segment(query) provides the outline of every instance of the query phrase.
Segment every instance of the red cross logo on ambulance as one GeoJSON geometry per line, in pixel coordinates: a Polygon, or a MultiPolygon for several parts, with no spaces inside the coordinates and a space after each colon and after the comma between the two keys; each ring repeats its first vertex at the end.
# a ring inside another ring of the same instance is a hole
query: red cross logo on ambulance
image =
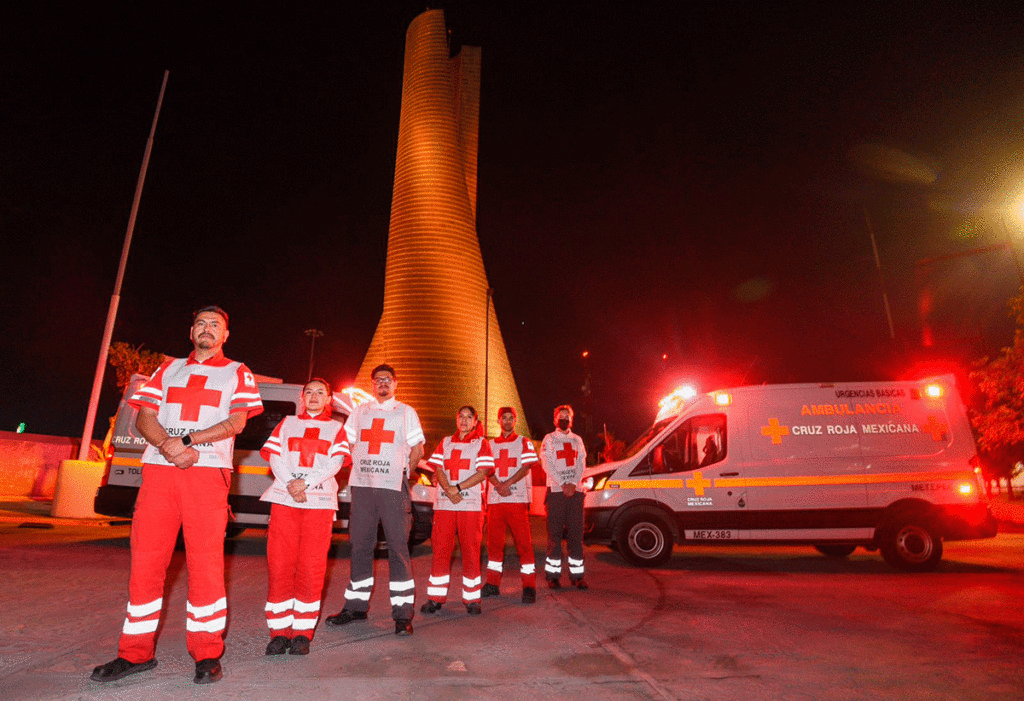
{"type": "Polygon", "coordinates": [[[780,445],[782,441],[782,436],[790,435],[790,427],[781,425],[777,418],[770,418],[767,426],[761,426],[761,432],[763,436],[770,437],[773,445],[780,445]]]}
{"type": "Polygon", "coordinates": [[[941,422],[933,415],[929,415],[926,423],[923,428],[927,432],[931,433],[934,440],[939,441],[946,441],[948,426],[941,422]]]}

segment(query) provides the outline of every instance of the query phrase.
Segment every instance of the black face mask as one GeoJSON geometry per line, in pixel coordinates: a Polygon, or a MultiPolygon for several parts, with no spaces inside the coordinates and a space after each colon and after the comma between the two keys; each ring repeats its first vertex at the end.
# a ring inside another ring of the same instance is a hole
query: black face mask
{"type": "Polygon", "coordinates": [[[565,431],[569,430],[570,422],[568,419],[559,419],[557,422],[557,426],[560,430],[565,431]]]}

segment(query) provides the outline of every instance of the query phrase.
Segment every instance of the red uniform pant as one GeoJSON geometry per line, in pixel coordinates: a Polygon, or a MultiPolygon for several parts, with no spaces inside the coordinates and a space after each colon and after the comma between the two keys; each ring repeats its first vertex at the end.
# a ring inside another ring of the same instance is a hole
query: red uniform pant
{"type": "Polygon", "coordinates": [[[283,636],[289,639],[299,634],[312,640],[320,610],[335,511],[331,509],[302,509],[276,503],[272,505],[267,540],[268,574],[268,592],[265,610],[271,637],[283,636]]]}
{"type": "Polygon", "coordinates": [[[503,567],[506,527],[510,530],[519,558],[522,587],[535,588],[535,560],[529,524],[529,505],[524,503],[495,503],[488,506],[487,519],[488,544],[487,583],[496,586],[500,585],[503,567]]]}
{"type": "Polygon", "coordinates": [[[185,470],[172,466],[145,464],[143,468],[143,482],[136,501],[130,538],[131,560],[127,614],[119,643],[119,656],[135,664],[154,658],[156,631],[160,621],[166,575],[180,527],[184,535],[188,584],[187,619],[186,623],[188,651],[195,660],[221,657],[224,649],[223,639],[227,613],[223,549],[228,514],[227,499],[230,474],[226,469],[193,466],[185,470]]]}
{"type": "Polygon", "coordinates": [[[433,553],[432,564],[427,593],[430,600],[441,603],[446,601],[450,579],[452,557],[456,536],[458,536],[462,557],[463,592],[462,597],[464,603],[480,603],[482,584],[480,562],[483,522],[483,511],[462,511],[434,510],[431,542],[433,553]]]}

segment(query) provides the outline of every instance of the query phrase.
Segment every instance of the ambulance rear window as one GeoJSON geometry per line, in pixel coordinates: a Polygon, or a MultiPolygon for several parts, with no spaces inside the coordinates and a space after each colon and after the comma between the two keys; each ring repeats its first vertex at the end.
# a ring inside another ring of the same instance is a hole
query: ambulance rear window
{"type": "Polygon", "coordinates": [[[295,415],[297,411],[296,403],[289,401],[263,400],[263,412],[247,421],[244,430],[236,437],[235,450],[260,450],[279,422],[287,416],[295,415]]]}

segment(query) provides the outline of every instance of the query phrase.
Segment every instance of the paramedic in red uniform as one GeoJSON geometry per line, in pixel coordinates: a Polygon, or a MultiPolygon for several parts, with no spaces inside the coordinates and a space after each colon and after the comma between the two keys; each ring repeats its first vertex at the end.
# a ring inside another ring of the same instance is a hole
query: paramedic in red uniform
{"type": "Polygon", "coordinates": [[[531,468],[539,462],[531,441],[515,433],[516,413],[512,407],[501,407],[497,413],[502,432],[500,437],[489,441],[496,471],[489,478],[487,517],[488,546],[487,581],[482,590],[483,597],[499,595],[503,568],[506,526],[510,531],[519,556],[523,603],[531,604],[536,602],[535,561],[529,522],[529,506],[532,494],[531,468]]]}
{"type": "Polygon", "coordinates": [[[267,537],[268,591],[265,613],[271,638],[265,655],[304,655],[308,653],[320,611],[333,525],[338,504],[338,484],[335,476],[350,453],[342,423],[332,419],[332,393],[329,383],[316,377],[305,384],[302,390],[298,415],[285,417],[277,426],[260,452],[270,465],[275,480],[260,499],[272,503],[267,537]]]}
{"type": "Polygon", "coordinates": [[[542,464],[547,476],[547,493],[546,497],[548,544],[545,567],[545,576],[550,589],[559,589],[562,566],[562,539],[563,529],[567,531],[566,543],[568,552],[567,561],[571,585],[582,590],[588,589],[584,576],[583,543],[583,508],[584,496],[581,486],[586,460],[586,453],[582,438],[571,431],[574,410],[568,405],[561,405],[554,410],[555,431],[546,435],[542,442],[541,453],[542,464]]]}
{"type": "Polygon", "coordinates": [[[444,437],[428,461],[436,470],[438,488],[435,493],[434,513],[431,540],[433,556],[427,592],[429,600],[420,608],[423,613],[432,614],[441,609],[446,600],[450,581],[452,555],[457,534],[462,554],[462,599],[469,614],[480,615],[481,581],[480,560],[483,523],[482,498],[483,492],[482,483],[490,474],[494,466],[489,444],[477,419],[477,412],[472,406],[462,406],[456,415],[457,431],[453,436],[444,437]]]}
{"type": "Polygon", "coordinates": [[[345,591],[345,603],[342,611],[326,619],[327,625],[338,626],[366,618],[374,582],[373,554],[377,539],[378,522],[382,526],[388,545],[389,558],[390,600],[396,635],[413,635],[412,621],[414,610],[415,584],[412,574],[408,541],[412,522],[411,499],[408,477],[414,471],[423,452],[424,434],[415,410],[393,398],[397,385],[395,369],[383,363],[371,371],[374,398],[356,407],[344,425],[353,460],[349,481],[351,504],[349,523],[351,551],[351,579],[345,591]]]}
{"type": "Polygon", "coordinates": [[[155,667],[155,637],[160,621],[166,575],[180,527],[184,534],[188,589],[187,614],[187,649],[196,662],[195,683],[213,683],[222,678],[221,658],[227,610],[223,551],[228,512],[227,499],[231,477],[234,436],[242,431],[247,419],[263,411],[260,396],[253,374],[246,366],[223,356],[222,347],[228,336],[228,315],[218,307],[204,307],[195,313],[190,337],[195,349],[187,359],[171,359],[162,364],[128,401],[138,412],[136,427],[149,444],[143,455],[142,480],[135,507],[130,540],[131,561],[127,615],[123,625],[117,659],[94,669],[91,679],[108,682],[155,667]]]}

